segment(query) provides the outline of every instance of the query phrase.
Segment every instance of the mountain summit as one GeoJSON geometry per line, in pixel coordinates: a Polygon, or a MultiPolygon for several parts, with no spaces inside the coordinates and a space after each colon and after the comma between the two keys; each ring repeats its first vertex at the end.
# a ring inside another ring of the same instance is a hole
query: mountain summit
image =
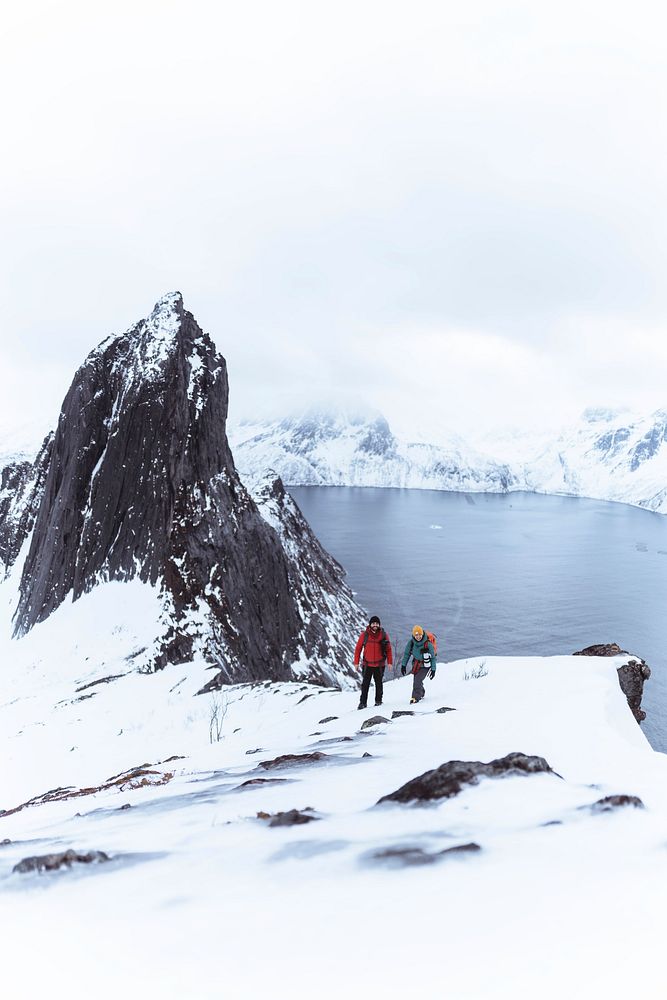
{"type": "MultiPolygon", "coordinates": [[[[363,615],[343,581],[343,570],[322,549],[281,484],[273,484],[271,515],[265,516],[238,478],[225,432],[228,403],[227,363],[185,307],[179,292],[162,297],[149,316],[124,333],[110,337],[94,349],[77,372],[66,396],[52,443],[42,450],[33,470],[33,480],[43,483],[39,505],[22,479],[22,496],[31,495],[33,517],[12,518],[25,538],[33,531],[22,570],[14,622],[17,637],[48,617],[70,596],[73,601],[99,584],[136,578],[160,591],[162,614],[153,647],[143,654],[147,670],[188,660],[198,652],[220,665],[219,681],[294,678],[292,667],[299,663],[298,675],[328,683],[341,681],[351,657],[345,643],[363,615]]],[[[14,538],[11,551],[17,553],[24,538],[14,538]]],[[[266,503],[267,483],[260,489],[266,503]]]]}

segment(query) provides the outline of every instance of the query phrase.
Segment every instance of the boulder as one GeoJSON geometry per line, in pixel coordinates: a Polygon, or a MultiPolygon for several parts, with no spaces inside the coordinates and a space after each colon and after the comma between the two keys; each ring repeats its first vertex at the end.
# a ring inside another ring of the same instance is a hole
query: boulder
{"type": "Polygon", "coordinates": [[[555,774],[544,758],[513,752],[502,758],[486,763],[475,761],[450,761],[411,780],[392,793],[382,797],[377,804],[390,801],[405,803],[409,802],[432,801],[453,796],[459,793],[465,784],[476,785],[481,777],[492,778],[540,773],[555,774]]]}
{"type": "Polygon", "coordinates": [[[615,643],[592,645],[572,655],[610,657],[625,655],[629,657],[628,662],[617,669],[620,687],[625,695],[629,706],[637,722],[641,723],[646,717],[646,712],[641,709],[644,682],[650,678],[651,670],[644,660],[634,658],[615,643]]]}
{"type": "Polygon", "coordinates": [[[384,717],[380,716],[373,716],[363,722],[361,726],[361,730],[365,730],[373,727],[377,725],[388,723],[390,720],[384,717]]]}

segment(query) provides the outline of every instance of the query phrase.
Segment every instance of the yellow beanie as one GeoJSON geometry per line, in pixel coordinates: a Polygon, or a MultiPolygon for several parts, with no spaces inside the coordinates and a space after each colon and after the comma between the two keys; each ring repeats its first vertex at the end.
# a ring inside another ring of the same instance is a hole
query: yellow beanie
{"type": "Polygon", "coordinates": [[[420,625],[415,625],[412,630],[412,636],[418,639],[424,635],[424,630],[420,625]]]}

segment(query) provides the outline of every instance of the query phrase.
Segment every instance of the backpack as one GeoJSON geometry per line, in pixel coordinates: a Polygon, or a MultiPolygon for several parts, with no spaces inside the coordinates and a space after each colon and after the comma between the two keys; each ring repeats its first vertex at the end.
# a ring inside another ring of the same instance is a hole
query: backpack
{"type": "MultiPolygon", "coordinates": [[[[381,637],[380,641],[382,654],[385,660],[387,659],[387,652],[389,645],[389,639],[384,629],[381,629],[381,637]]],[[[360,660],[363,656],[364,650],[369,637],[369,628],[366,628],[360,654],[360,660]]]]}
{"type": "Polygon", "coordinates": [[[432,659],[435,661],[437,654],[437,638],[435,634],[429,631],[424,630],[425,637],[430,643],[433,650],[433,655],[432,659]]]}

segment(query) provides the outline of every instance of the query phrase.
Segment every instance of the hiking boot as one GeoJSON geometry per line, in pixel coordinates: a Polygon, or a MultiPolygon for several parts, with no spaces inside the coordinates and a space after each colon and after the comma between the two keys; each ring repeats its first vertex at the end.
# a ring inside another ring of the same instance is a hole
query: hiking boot
{"type": "Polygon", "coordinates": [[[410,704],[414,704],[417,703],[417,699],[413,697],[410,700],[410,704]]]}
{"type": "Polygon", "coordinates": [[[382,705],[382,701],[376,701],[375,703],[375,707],[379,707],[382,705]]]}
{"type": "Polygon", "coordinates": [[[358,706],[358,710],[366,709],[367,705],[364,703],[362,703],[361,700],[358,706]]]}

